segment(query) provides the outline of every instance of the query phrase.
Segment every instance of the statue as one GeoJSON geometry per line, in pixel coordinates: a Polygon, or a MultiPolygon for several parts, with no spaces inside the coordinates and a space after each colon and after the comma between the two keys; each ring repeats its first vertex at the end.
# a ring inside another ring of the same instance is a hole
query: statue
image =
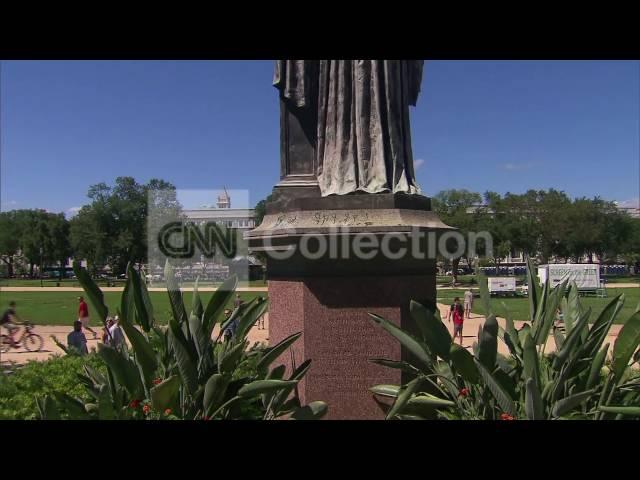
{"type": "Polygon", "coordinates": [[[409,119],[409,105],[416,106],[422,77],[423,61],[411,60],[278,60],[275,67],[274,85],[280,92],[282,115],[283,180],[285,184],[296,180],[317,183],[322,197],[355,193],[394,193],[421,194],[414,172],[409,119]]]}

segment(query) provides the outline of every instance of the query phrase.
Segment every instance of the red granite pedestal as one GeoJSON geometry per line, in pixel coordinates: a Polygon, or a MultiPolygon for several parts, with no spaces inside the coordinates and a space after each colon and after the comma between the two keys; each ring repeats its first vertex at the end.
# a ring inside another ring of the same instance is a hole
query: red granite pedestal
{"type": "MultiPolygon", "coordinates": [[[[374,384],[403,384],[399,370],[387,368],[370,362],[373,357],[399,360],[404,356],[398,341],[370,320],[368,313],[375,313],[409,330],[415,330],[409,311],[409,303],[412,299],[423,303],[435,301],[435,273],[430,275],[328,276],[304,278],[282,278],[269,281],[270,315],[270,344],[274,345],[293,333],[303,332],[303,336],[293,345],[294,360],[297,366],[307,359],[312,359],[311,368],[299,386],[300,401],[304,404],[317,400],[326,401],[329,407],[326,419],[384,419],[384,413],[369,390],[374,384]]],[[[288,351],[280,360],[291,369],[291,355],[288,351]]]]}

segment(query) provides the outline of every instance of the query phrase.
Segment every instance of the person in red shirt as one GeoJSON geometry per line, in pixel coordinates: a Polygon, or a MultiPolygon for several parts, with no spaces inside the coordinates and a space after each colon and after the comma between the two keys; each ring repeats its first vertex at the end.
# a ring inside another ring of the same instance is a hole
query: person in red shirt
{"type": "Polygon", "coordinates": [[[456,297],[448,313],[447,319],[448,319],[450,323],[452,319],[454,326],[453,339],[454,343],[456,338],[458,335],[460,339],[460,345],[462,346],[463,337],[462,333],[463,329],[464,317],[464,311],[462,306],[460,303],[460,299],[456,297]]]}
{"type": "Polygon", "coordinates": [[[79,302],[78,319],[82,324],[83,329],[85,329],[92,333],[95,340],[97,338],[97,334],[89,325],[90,320],[89,315],[88,305],[85,303],[84,299],[81,295],[80,297],[78,297],[79,302]]]}

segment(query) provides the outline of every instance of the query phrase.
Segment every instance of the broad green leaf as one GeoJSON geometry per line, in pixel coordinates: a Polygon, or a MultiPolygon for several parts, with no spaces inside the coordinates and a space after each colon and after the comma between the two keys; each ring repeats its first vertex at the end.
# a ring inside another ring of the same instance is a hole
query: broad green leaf
{"type": "Polygon", "coordinates": [[[153,311],[150,312],[148,309],[151,303],[148,299],[148,293],[146,290],[146,283],[142,280],[139,272],[135,270],[130,263],[127,268],[128,283],[131,282],[131,287],[133,291],[133,296],[137,315],[136,318],[144,331],[149,332],[153,323],[152,314],[153,316],[153,311]],[[145,302],[145,292],[147,297],[145,302]]]}
{"type": "Polygon", "coordinates": [[[581,317],[583,310],[580,301],[578,288],[576,283],[573,280],[570,284],[565,311],[563,311],[563,318],[565,326],[566,334],[569,335],[574,326],[581,317]]]}
{"type": "Polygon", "coordinates": [[[132,398],[137,399],[142,399],[144,394],[144,387],[141,380],[137,366],[121,353],[113,348],[102,344],[98,344],[98,354],[112,371],[114,376],[118,383],[124,387],[132,398]]]}
{"type": "Polygon", "coordinates": [[[388,397],[396,398],[399,394],[401,387],[396,385],[386,385],[377,385],[368,389],[373,393],[377,395],[388,397]]]}
{"type": "Polygon", "coordinates": [[[598,410],[606,413],[610,413],[623,415],[636,416],[640,416],[640,407],[626,406],[599,406],[598,410]]]}
{"type": "Polygon", "coordinates": [[[169,322],[169,334],[168,338],[170,346],[175,354],[175,358],[181,378],[186,390],[190,395],[194,395],[198,387],[198,375],[196,367],[191,357],[186,340],[180,327],[175,319],[171,318],[169,322]]]}
{"type": "Polygon", "coordinates": [[[157,357],[152,347],[148,341],[140,331],[136,329],[131,320],[130,315],[132,311],[133,299],[134,296],[132,290],[134,287],[130,276],[127,282],[122,298],[122,310],[120,313],[119,325],[122,329],[130,342],[137,359],[142,369],[146,386],[149,386],[157,368],[157,357]]]}
{"type": "Polygon", "coordinates": [[[564,335],[563,335],[559,329],[555,329],[553,333],[555,346],[556,346],[556,349],[561,349],[564,343],[565,339],[564,335]]]}
{"type": "Polygon", "coordinates": [[[418,359],[427,366],[431,366],[431,359],[427,351],[416,338],[401,329],[394,324],[379,316],[371,313],[368,314],[374,322],[380,326],[394,337],[410,352],[418,359]]]}
{"type": "Polygon", "coordinates": [[[536,336],[534,338],[536,345],[544,345],[547,341],[550,330],[556,318],[556,313],[561,299],[563,298],[567,283],[566,279],[562,284],[554,288],[553,292],[548,299],[544,314],[541,318],[541,322],[536,330],[536,336]]]}
{"type": "Polygon", "coordinates": [[[526,335],[525,337],[523,349],[523,380],[533,379],[537,387],[541,389],[540,372],[535,342],[531,335],[526,335]]]}
{"type": "Polygon", "coordinates": [[[90,418],[87,414],[84,404],[80,401],[72,397],[67,394],[58,392],[53,392],[52,394],[59,406],[66,410],[69,415],[71,420],[85,420],[90,418]]]}
{"type": "Polygon", "coordinates": [[[450,400],[444,399],[428,394],[420,394],[409,399],[409,400],[402,410],[402,418],[399,414],[397,417],[401,419],[404,417],[416,416],[420,418],[432,418],[436,412],[436,409],[456,408],[456,403],[450,400]]]}
{"type": "Polygon", "coordinates": [[[423,382],[423,380],[418,377],[411,381],[405,386],[401,387],[397,397],[391,408],[387,414],[386,417],[387,420],[394,418],[397,414],[401,412],[410,399],[423,382]]]}
{"type": "Polygon", "coordinates": [[[585,355],[590,356],[594,356],[599,350],[606,339],[607,335],[617,316],[623,307],[625,298],[623,293],[613,299],[602,311],[592,326],[588,333],[585,345],[586,350],[585,355]]]}
{"type": "Polygon", "coordinates": [[[503,412],[511,415],[515,415],[515,405],[510,396],[500,384],[484,366],[484,365],[476,359],[476,365],[485,384],[496,400],[503,412]]]}
{"type": "Polygon", "coordinates": [[[223,400],[227,389],[228,382],[222,374],[214,374],[209,379],[205,385],[203,404],[206,415],[211,415],[215,409],[217,409],[223,400]]]}
{"type": "Polygon", "coordinates": [[[410,311],[412,317],[420,329],[427,345],[433,353],[444,359],[448,359],[449,351],[452,341],[451,336],[443,322],[435,316],[433,312],[419,303],[412,300],[410,303],[410,311]]]}
{"type": "Polygon", "coordinates": [[[41,420],[59,420],[61,419],[59,411],[55,402],[53,398],[49,395],[45,395],[44,399],[36,397],[36,403],[41,420]]]}
{"type": "Polygon", "coordinates": [[[230,373],[234,371],[238,365],[241,359],[243,354],[246,347],[246,342],[242,342],[235,345],[228,351],[225,354],[222,358],[219,367],[220,373],[230,373]]]}
{"type": "Polygon", "coordinates": [[[99,420],[116,420],[116,414],[113,405],[111,396],[107,385],[102,385],[99,390],[98,407],[98,416],[99,420]]]}
{"type": "Polygon", "coordinates": [[[208,303],[204,313],[203,322],[204,328],[208,338],[210,338],[218,319],[222,319],[225,307],[232,298],[237,286],[237,277],[234,275],[226,280],[214,293],[208,303]]]}
{"type": "Polygon", "coordinates": [[[314,401],[303,407],[298,408],[292,413],[291,418],[295,420],[316,420],[321,418],[327,414],[328,408],[327,403],[320,401],[314,401]]]}
{"type": "Polygon", "coordinates": [[[188,319],[184,304],[182,293],[176,280],[175,277],[173,268],[167,259],[165,266],[164,273],[166,285],[174,320],[175,319],[180,327],[188,323],[188,319]]]}
{"type": "Polygon", "coordinates": [[[571,354],[575,352],[577,346],[581,336],[581,333],[590,316],[591,310],[590,308],[581,314],[580,318],[566,338],[561,349],[557,351],[553,363],[553,369],[559,370],[569,358],[571,354]]]}
{"type": "Polygon", "coordinates": [[[370,362],[390,368],[397,369],[410,373],[416,373],[419,371],[407,362],[403,361],[398,361],[386,359],[376,358],[378,359],[370,359],[370,362]]]}
{"type": "Polygon", "coordinates": [[[477,382],[479,374],[472,355],[464,348],[456,344],[451,344],[449,356],[451,362],[457,373],[461,375],[465,381],[467,381],[473,384],[477,382]]]}
{"type": "Polygon", "coordinates": [[[271,380],[257,380],[246,385],[239,389],[238,394],[241,398],[248,398],[266,393],[276,392],[281,389],[297,385],[297,381],[271,380]]]}
{"type": "Polygon", "coordinates": [[[562,399],[558,401],[553,405],[552,410],[552,415],[557,418],[568,413],[591,397],[594,394],[595,390],[590,390],[581,392],[562,399]]]}
{"type": "Polygon", "coordinates": [[[536,272],[530,257],[527,257],[527,275],[528,293],[528,297],[530,309],[530,320],[534,320],[536,316],[536,312],[541,293],[540,292],[539,280],[535,272],[536,272]]]}
{"type": "Polygon", "coordinates": [[[173,375],[157,385],[150,389],[150,393],[152,405],[155,410],[162,412],[169,408],[171,408],[175,405],[178,398],[179,390],[181,383],[180,377],[176,375],[173,375]]]}
{"type": "Polygon", "coordinates": [[[243,341],[246,337],[250,330],[261,317],[266,313],[268,306],[268,302],[265,300],[259,300],[257,297],[250,307],[242,310],[242,312],[235,335],[236,341],[243,341]]]}
{"type": "Polygon", "coordinates": [[[529,378],[526,382],[526,387],[525,410],[528,420],[540,420],[544,418],[544,407],[538,386],[533,378],[529,378]]]}
{"type": "Polygon", "coordinates": [[[203,306],[198,290],[199,278],[198,276],[194,284],[192,298],[192,314],[195,315],[201,322],[204,312],[203,306]]]}
{"type": "Polygon", "coordinates": [[[619,382],[640,342],[640,312],[636,312],[630,317],[620,330],[614,345],[612,363],[612,371],[618,382],[619,382]]]}
{"type": "Polygon", "coordinates": [[[478,342],[478,359],[488,370],[493,370],[496,361],[497,347],[498,323],[496,317],[492,313],[485,321],[478,342]]]}
{"type": "Polygon", "coordinates": [[[303,334],[300,332],[292,335],[284,339],[276,345],[268,349],[258,363],[257,362],[256,368],[259,372],[263,372],[281,355],[303,334]]]}
{"type": "Polygon", "coordinates": [[[517,331],[516,331],[512,316],[509,310],[504,302],[502,302],[503,311],[505,312],[505,332],[503,336],[503,340],[513,355],[521,355],[522,349],[518,335],[517,331]]]}
{"type": "Polygon", "coordinates": [[[479,287],[479,291],[482,302],[485,312],[485,316],[488,317],[493,313],[491,307],[490,294],[488,288],[488,281],[486,275],[480,271],[479,271],[477,275],[477,280],[479,287]]]}
{"type": "Polygon", "coordinates": [[[74,260],[73,265],[73,271],[89,300],[91,304],[98,314],[99,317],[105,327],[106,327],[106,319],[108,315],[108,308],[104,302],[104,294],[91,278],[85,268],[81,267],[80,262],[74,260]]]}
{"type": "Polygon", "coordinates": [[[610,345],[608,342],[598,353],[592,362],[586,386],[587,390],[593,388],[600,382],[601,378],[601,373],[606,357],[610,345]]]}

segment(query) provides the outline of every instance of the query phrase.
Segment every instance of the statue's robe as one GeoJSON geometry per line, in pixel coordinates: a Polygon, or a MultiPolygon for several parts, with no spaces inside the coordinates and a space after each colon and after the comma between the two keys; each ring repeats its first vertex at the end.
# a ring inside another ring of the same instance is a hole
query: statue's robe
{"type": "Polygon", "coordinates": [[[416,182],[411,145],[409,106],[416,106],[422,78],[423,61],[409,60],[281,60],[276,62],[274,84],[292,108],[317,108],[317,178],[322,196],[358,192],[373,193],[390,192],[421,193],[416,182]]]}

